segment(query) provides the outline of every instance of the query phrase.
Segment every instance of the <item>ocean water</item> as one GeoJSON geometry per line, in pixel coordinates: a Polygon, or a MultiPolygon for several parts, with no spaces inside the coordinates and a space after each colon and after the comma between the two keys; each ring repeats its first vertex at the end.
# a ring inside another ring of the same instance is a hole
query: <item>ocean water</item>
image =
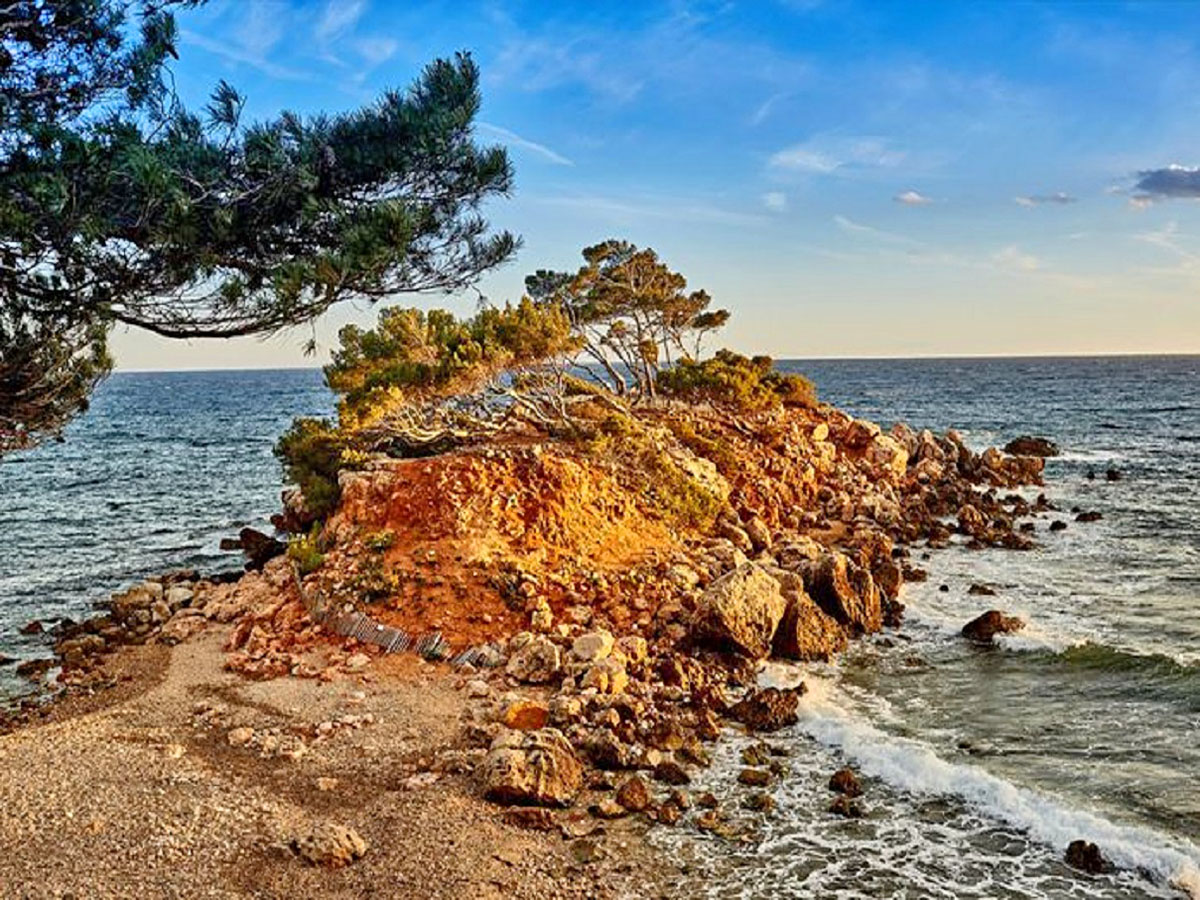
{"type": "MultiPolygon", "coordinates": [[[[1065,452],[1047,463],[1045,491],[1064,511],[1037,521],[1038,550],[1026,553],[953,547],[916,561],[929,570],[929,582],[905,586],[906,625],[899,633],[861,643],[834,666],[773,666],[775,679],[808,683],[798,726],[772,740],[791,749],[792,776],[778,789],[776,813],[756,824],[752,843],[658,837],[692,867],[695,894],[716,897],[1101,898],[1200,897],[1200,357],[984,360],[836,361],[784,363],[816,380],[823,398],[866,418],[937,428],[958,427],[975,450],[1026,433],[1051,436],[1065,452]],[[1030,625],[992,650],[971,647],[957,635],[962,624],[991,607],[1020,614],[1030,625]],[[847,763],[864,775],[866,818],[850,821],[829,814],[828,775],[847,763]],[[1110,876],[1083,876],[1061,863],[1065,846],[1074,839],[1093,840],[1122,871],[1110,876]],[[1067,511],[1076,506],[1104,514],[1096,524],[1076,524],[1067,511]],[[976,581],[995,588],[995,597],[967,594],[976,581]],[[1046,531],[1054,516],[1070,522],[1064,533],[1046,531]],[[1110,466],[1121,471],[1119,482],[1104,479],[1110,466]]],[[[709,777],[735,797],[736,745],[709,777]]]]}
{"type": "MultiPolygon", "coordinates": [[[[906,585],[907,621],[902,631],[861,643],[835,665],[771,667],[771,678],[808,683],[799,725],[770,739],[789,750],[792,773],[776,790],[777,810],[767,818],[746,815],[756,839],[740,843],[659,828],[651,838],[690,866],[682,891],[710,897],[1091,898],[1200,897],[1200,357],[1134,358],[785,362],[816,380],[822,397],[865,418],[937,429],[959,428],[976,449],[1025,433],[1049,435],[1065,452],[1047,463],[1045,490],[1071,524],[1064,533],[1048,533],[1049,517],[1037,520],[1039,548],[1029,553],[953,548],[916,561],[931,573],[927,583],[906,585]],[[956,635],[963,622],[993,606],[1026,617],[1028,629],[991,651],[970,647],[956,635]],[[851,821],[827,814],[829,773],[848,762],[864,776],[866,818],[851,821]],[[1122,871],[1094,878],[1069,870],[1060,860],[1068,841],[1094,840],[1122,871]],[[1100,522],[1077,525],[1066,511],[1075,506],[1104,513],[1100,522]],[[993,586],[992,598],[967,594],[975,581],[993,586]],[[1104,480],[1109,466],[1121,470],[1121,481],[1104,480]]],[[[247,524],[262,527],[277,506],[281,475],[270,448],[294,415],[328,414],[333,404],[316,371],[119,374],[100,387],[91,410],[68,429],[67,442],[0,459],[0,653],[23,658],[44,652],[42,641],[15,633],[29,619],[87,615],[93,602],[147,574],[173,567],[235,568],[240,560],[217,549],[219,540],[247,524]]],[[[704,780],[735,798],[738,742],[730,742],[704,780]]],[[[15,690],[16,682],[0,667],[0,692],[15,690]]]]}
{"type": "MultiPolygon", "coordinates": [[[[89,410],[68,426],[64,440],[0,459],[0,654],[19,659],[46,654],[45,638],[19,636],[18,629],[31,619],[83,618],[92,613],[92,603],[153,573],[192,566],[205,573],[240,568],[240,554],[221,553],[219,539],[236,535],[242,526],[269,528],[267,517],[278,509],[283,474],[271,448],[295,415],[329,415],[334,404],[318,370],[308,370],[117,373],[99,386],[89,410]]],[[[28,688],[9,666],[0,668],[0,697],[28,688]]]]}

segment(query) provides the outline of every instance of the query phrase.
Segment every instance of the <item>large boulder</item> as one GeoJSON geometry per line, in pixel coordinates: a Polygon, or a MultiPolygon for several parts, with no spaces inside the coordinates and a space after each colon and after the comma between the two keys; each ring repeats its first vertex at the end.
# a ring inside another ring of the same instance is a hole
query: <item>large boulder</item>
{"type": "Polygon", "coordinates": [[[549,638],[538,636],[529,641],[512,654],[506,667],[506,672],[521,682],[537,684],[546,683],[554,679],[561,672],[561,662],[559,649],[549,638]]]}
{"type": "Polygon", "coordinates": [[[772,649],[776,656],[803,661],[828,660],[845,648],[848,641],[845,629],[831,616],[818,606],[805,590],[803,579],[795,573],[780,571],[776,575],[787,603],[784,615],[776,631],[772,649]]]}
{"type": "Polygon", "coordinates": [[[486,798],[504,804],[565,807],[571,804],[581,789],[583,778],[582,765],[568,741],[557,729],[547,728],[522,734],[509,732],[498,737],[482,763],[482,777],[486,798]]]}
{"type": "Polygon", "coordinates": [[[840,624],[860,634],[876,632],[882,628],[883,618],[880,595],[869,571],[839,552],[831,551],[815,562],[804,567],[802,572],[807,592],[820,607],[840,624]]]}
{"type": "Polygon", "coordinates": [[[747,562],[713,582],[699,600],[692,625],[692,635],[698,642],[757,659],[769,656],[776,630],[785,612],[786,604],[778,581],[761,566],[747,562]]]}
{"type": "Polygon", "coordinates": [[[868,446],[866,455],[873,468],[878,474],[896,481],[904,477],[906,473],[909,456],[908,450],[896,439],[888,435],[879,434],[868,446]]]}
{"type": "Polygon", "coordinates": [[[991,644],[995,635],[1014,632],[1024,628],[1025,622],[1018,617],[1005,615],[997,610],[990,610],[964,625],[961,632],[963,636],[977,643],[986,644],[991,644]]]}
{"type": "Polygon", "coordinates": [[[772,687],[754,691],[730,708],[730,715],[753,731],[772,732],[797,722],[799,698],[807,689],[802,682],[797,688],[784,690],[772,687]]]}
{"type": "Polygon", "coordinates": [[[1060,455],[1060,450],[1056,443],[1048,438],[1023,435],[1008,442],[1004,447],[1005,452],[1015,456],[1053,457],[1060,455]]]}

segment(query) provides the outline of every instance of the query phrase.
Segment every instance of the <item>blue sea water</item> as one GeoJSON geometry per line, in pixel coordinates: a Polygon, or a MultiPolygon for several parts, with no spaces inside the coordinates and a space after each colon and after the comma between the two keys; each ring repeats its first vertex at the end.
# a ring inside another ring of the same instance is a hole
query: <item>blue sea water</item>
{"type": "MultiPolygon", "coordinates": [[[[836,664],[773,670],[779,680],[803,678],[809,686],[798,726],[773,738],[791,749],[793,773],[777,790],[777,812],[753,823],[759,840],[746,845],[690,836],[653,838],[691,867],[694,895],[757,897],[1200,897],[1200,385],[1200,356],[1123,358],[786,361],[780,367],[808,373],[828,402],[882,423],[960,429],[976,450],[1026,432],[1052,437],[1065,451],[1047,464],[1045,489],[1071,527],[1051,535],[1048,518],[1037,520],[1038,550],[1026,553],[956,547],[916,560],[931,572],[928,583],[906,585],[907,622],[901,633],[861,643],[836,664]],[[967,646],[956,634],[964,622],[992,606],[1022,615],[1030,625],[992,652],[967,646]],[[865,819],[850,821],[826,813],[828,773],[848,762],[866,779],[865,819]],[[1112,876],[1084,877],[1061,864],[1063,848],[1076,837],[1093,840],[1122,870],[1112,876]],[[1101,511],[1104,519],[1088,525],[1074,523],[1071,507],[1101,511]],[[994,597],[966,593],[976,581],[994,587],[994,597]]],[[[316,370],[118,374],[100,387],[91,410],[68,429],[66,441],[0,459],[0,654],[23,657],[45,652],[41,640],[16,634],[28,619],[87,615],[93,602],[146,575],[173,567],[232,568],[240,561],[218,551],[218,541],[248,524],[262,527],[277,508],[282,476],[270,448],[293,416],[329,414],[333,403],[316,370]]],[[[736,741],[723,748],[727,764],[704,776],[735,796],[736,741]]],[[[15,684],[0,667],[0,693],[15,684]]]]}

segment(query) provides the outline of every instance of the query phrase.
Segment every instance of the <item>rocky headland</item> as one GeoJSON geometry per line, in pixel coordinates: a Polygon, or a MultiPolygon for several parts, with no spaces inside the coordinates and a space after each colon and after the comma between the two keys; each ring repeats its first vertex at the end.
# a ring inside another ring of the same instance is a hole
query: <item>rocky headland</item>
{"type": "MultiPolygon", "coordinates": [[[[340,474],[337,507],[318,521],[299,492],[288,492],[277,525],[298,535],[289,543],[245,533],[238,541],[252,561],[241,578],[211,580],[187,571],[157,577],[115,596],[89,621],[46,623],[55,658],[25,667],[56,699],[28,698],[8,713],[0,744],[0,883],[21,885],[21,896],[281,896],[302,890],[312,896],[668,896],[670,873],[638,862],[647,828],[695,828],[737,840],[749,815],[769,813],[771,784],[787,776],[787,745],[767,737],[744,754],[737,796],[714,797],[689,786],[727,730],[768,735],[795,722],[803,690],[758,686],[765,660],[828,660],[861,636],[902,626],[902,584],[927,577],[921,560],[950,542],[1028,550],[1053,504],[1015,488],[1040,483],[1044,456],[970,450],[957,434],[880,427],[819,403],[743,412],[713,404],[660,403],[576,437],[517,433],[408,459],[374,453],[340,474]]],[[[860,815],[856,775],[847,769],[832,776],[830,815],[860,815]]],[[[998,612],[965,632],[979,643],[1021,624],[998,612]]]]}

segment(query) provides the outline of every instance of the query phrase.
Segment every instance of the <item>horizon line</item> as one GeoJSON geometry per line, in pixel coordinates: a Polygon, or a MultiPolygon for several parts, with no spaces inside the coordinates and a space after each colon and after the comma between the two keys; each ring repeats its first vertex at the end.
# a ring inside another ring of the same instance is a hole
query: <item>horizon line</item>
{"type": "MultiPolygon", "coordinates": [[[[939,353],[906,355],[836,355],[814,356],[772,356],[775,362],[873,361],[947,360],[1021,360],[1052,359],[1088,359],[1200,357],[1200,350],[1192,351],[1112,351],[1106,352],[1012,353],[946,354],[939,353]]],[[[233,372],[321,371],[323,365],[305,366],[282,365],[278,366],[233,366],[193,367],[173,369],[163,368],[114,368],[111,374],[156,374],[233,372]]]]}

